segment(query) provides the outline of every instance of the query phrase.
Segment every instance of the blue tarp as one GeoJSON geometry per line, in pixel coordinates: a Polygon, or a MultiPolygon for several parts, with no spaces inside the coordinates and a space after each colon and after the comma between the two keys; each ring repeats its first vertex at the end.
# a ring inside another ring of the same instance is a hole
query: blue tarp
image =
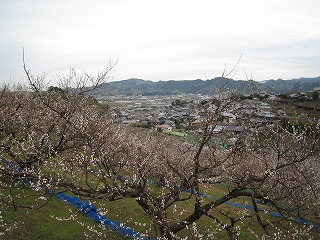
{"type": "MultiPolygon", "coordinates": [[[[95,222],[103,225],[123,235],[123,236],[127,236],[136,239],[152,240],[152,238],[142,238],[141,235],[130,228],[120,224],[119,222],[114,221],[107,219],[107,217],[99,214],[99,209],[88,201],[84,201],[77,197],[67,195],[62,193],[59,193],[54,196],[59,200],[67,202],[77,208],[83,213],[87,216],[94,220],[95,222]]],[[[19,168],[12,162],[2,158],[1,162],[5,163],[6,166],[10,169],[16,172],[21,172],[23,168],[19,168]]],[[[31,183],[25,181],[22,183],[26,184],[30,184],[31,183]]],[[[55,193],[55,191],[51,189],[50,193],[55,193]]]]}
{"type": "Polygon", "coordinates": [[[81,210],[81,212],[95,221],[95,222],[106,226],[117,232],[121,233],[122,235],[132,237],[138,239],[143,239],[140,235],[140,234],[127,227],[126,227],[115,221],[112,221],[106,218],[106,216],[102,215],[99,214],[99,209],[88,201],[84,201],[80,199],[77,197],[75,197],[60,193],[56,195],[56,198],[63,201],[67,202],[77,208],[81,210]]]}
{"type": "MultiPolygon", "coordinates": [[[[312,223],[304,219],[296,217],[291,218],[298,223],[306,225],[311,226],[318,229],[320,228],[320,224],[318,224],[312,223]]],[[[240,203],[235,203],[228,201],[224,203],[234,207],[237,207],[245,209],[254,210],[254,208],[253,206],[238,204],[240,203]]],[[[208,198],[213,200],[217,200],[218,198],[207,194],[205,193],[200,192],[198,193],[201,197],[208,198]]],[[[285,217],[281,214],[277,212],[271,211],[272,212],[268,212],[268,214],[275,217],[284,219],[285,217]]],[[[192,193],[193,191],[194,190],[188,189],[184,191],[188,193],[192,193]]],[[[264,209],[263,208],[259,208],[256,210],[260,211],[264,211],[264,209]]]]}
{"type": "MultiPolygon", "coordinates": [[[[122,235],[131,237],[139,239],[146,239],[150,240],[153,238],[142,238],[140,234],[127,227],[123,226],[119,222],[108,220],[106,216],[98,214],[98,208],[87,201],[83,201],[77,197],[73,197],[65,194],[59,193],[61,194],[56,194],[56,197],[61,200],[69,203],[81,210],[84,214],[88,216],[96,222],[104,225],[122,234],[122,235]]],[[[293,220],[300,224],[308,225],[318,229],[320,228],[320,224],[311,223],[302,218],[294,217],[293,220]]],[[[15,171],[22,171],[22,168],[17,168],[13,162],[7,160],[2,158],[2,162],[3,162],[11,169],[15,171]]],[[[237,204],[239,203],[233,203],[227,200],[226,204],[230,205],[230,206],[253,210],[252,206],[237,204]]],[[[209,198],[213,200],[217,200],[218,198],[201,192],[198,194],[202,197],[209,198]]],[[[269,215],[280,218],[284,218],[284,216],[277,212],[268,212],[269,215]]],[[[151,180],[147,181],[152,184],[158,185],[158,183],[151,180]]],[[[185,192],[190,193],[194,191],[188,188],[185,192]]],[[[265,211],[261,208],[258,208],[258,211],[265,211]]]]}

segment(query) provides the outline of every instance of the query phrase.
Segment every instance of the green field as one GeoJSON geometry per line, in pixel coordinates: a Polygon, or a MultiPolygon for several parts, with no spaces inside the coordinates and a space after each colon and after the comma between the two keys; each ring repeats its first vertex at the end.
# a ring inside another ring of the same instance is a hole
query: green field
{"type": "MultiPolygon", "coordinates": [[[[102,227],[95,223],[89,218],[85,216],[75,208],[53,197],[45,206],[35,211],[29,210],[28,211],[20,209],[16,210],[11,206],[3,213],[3,219],[7,225],[12,227],[15,222],[16,226],[12,231],[4,233],[3,239],[19,239],[23,240],[44,239],[88,239],[89,237],[93,239],[124,239],[123,237],[107,228],[102,227]]],[[[148,217],[134,199],[125,199],[111,202],[106,200],[91,200],[92,204],[105,211],[108,219],[118,221],[140,233],[144,233],[149,236],[154,237],[155,235],[150,221],[148,217]]],[[[241,229],[241,233],[237,239],[260,239],[264,233],[263,229],[257,223],[253,217],[242,222],[236,225],[241,229]],[[255,231],[255,236],[250,232],[255,231]]],[[[227,239],[226,232],[221,230],[218,225],[214,223],[206,217],[202,217],[197,223],[197,227],[199,231],[211,233],[215,232],[214,239],[227,239]]],[[[39,200],[39,193],[31,190],[21,188],[13,190],[16,197],[15,203],[22,205],[32,202],[40,202],[44,200],[39,200]],[[18,196],[25,196],[20,198],[18,196]]],[[[171,220],[184,217],[192,212],[194,200],[190,198],[190,201],[180,202],[173,206],[168,212],[172,212],[171,220]]],[[[225,204],[213,209],[211,213],[223,219],[222,212],[230,212],[235,217],[249,210],[242,209],[225,204]]],[[[205,193],[219,197],[225,194],[227,187],[217,184],[215,188],[205,193]]],[[[279,228],[284,230],[285,226],[290,228],[297,227],[301,229],[303,228],[294,222],[289,227],[289,223],[282,222],[283,225],[277,224],[279,228]]],[[[178,233],[181,238],[194,234],[191,227],[178,233]]],[[[233,200],[234,203],[246,204],[247,198],[242,197],[233,200]]],[[[262,218],[269,221],[278,219],[267,214],[262,214],[262,218]]],[[[301,239],[308,239],[307,234],[306,237],[301,239]]],[[[204,199],[205,203],[209,199],[204,199]]],[[[319,234],[318,231],[313,234],[319,234]]]]}

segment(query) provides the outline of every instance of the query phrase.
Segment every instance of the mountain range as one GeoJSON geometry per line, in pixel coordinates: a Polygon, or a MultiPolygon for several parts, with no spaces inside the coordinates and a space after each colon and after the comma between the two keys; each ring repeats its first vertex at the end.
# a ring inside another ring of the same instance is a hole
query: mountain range
{"type": "Polygon", "coordinates": [[[288,80],[284,80],[280,79],[276,80],[256,81],[250,80],[246,81],[242,80],[234,80],[227,78],[218,77],[210,80],[203,80],[199,79],[195,80],[173,80],[153,82],[153,81],[138,79],[134,78],[126,80],[103,83],[91,93],[94,95],[152,95],[166,95],[186,93],[201,94],[212,94],[230,91],[236,91],[245,94],[260,93],[258,92],[275,93],[300,92],[306,92],[311,91],[316,87],[320,87],[320,77],[310,78],[303,78],[288,80]]]}

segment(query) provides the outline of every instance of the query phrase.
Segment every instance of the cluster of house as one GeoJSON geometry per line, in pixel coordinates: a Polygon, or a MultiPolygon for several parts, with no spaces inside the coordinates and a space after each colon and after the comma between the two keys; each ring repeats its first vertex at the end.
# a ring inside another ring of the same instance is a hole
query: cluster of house
{"type": "Polygon", "coordinates": [[[316,87],[311,91],[305,92],[301,92],[293,93],[289,95],[292,98],[312,98],[314,93],[315,93],[319,94],[317,95],[320,96],[320,87],[316,87]]]}
{"type": "MultiPolygon", "coordinates": [[[[126,100],[126,104],[121,107],[118,107],[117,112],[120,121],[124,124],[130,124],[154,129],[158,131],[178,131],[201,130],[208,113],[208,109],[214,110],[217,106],[211,101],[213,97],[191,94],[186,95],[172,96],[132,97],[126,100]]],[[[270,103],[256,99],[251,100],[248,99],[240,101],[233,101],[226,100],[220,103],[226,105],[217,117],[218,121],[214,131],[218,132],[227,131],[237,134],[243,132],[243,127],[250,123],[255,124],[276,124],[280,122],[281,118],[285,113],[281,112],[273,113],[270,103]]]]}

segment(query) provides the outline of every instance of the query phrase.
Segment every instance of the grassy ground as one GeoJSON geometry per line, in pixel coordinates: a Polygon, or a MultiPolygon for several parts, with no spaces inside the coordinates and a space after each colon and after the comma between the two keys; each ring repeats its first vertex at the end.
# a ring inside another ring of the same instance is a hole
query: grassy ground
{"type": "MultiPolygon", "coordinates": [[[[2,239],[19,239],[23,240],[44,239],[87,239],[89,238],[96,239],[100,237],[96,232],[103,232],[102,239],[124,239],[121,236],[107,228],[103,229],[96,224],[90,219],[86,217],[76,209],[65,203],[53,198],[45,207],[27,214],[26,210],[14,210],[12,206],[2,215],[5,221],[10,227],[13,222],[18,222],[17,227],[12,231],[5,234],[2,239]]],[[[146,233],[150,236],[155,236],[152,226],[148,217],[134,199],[126,199],[114,202],[97,200],[91,202],[99,208],[105,211],[108,218],[125,224],[140,233],[146,233]]],[[[238,239],[260,239],[264,232],[262,228],[252,218],[243,221],[236,225],[241,228],[241,233],[238,239]],[[255,231],[256,235],[251,232],[255,231]]],[[[206,217],[202,217],[197,223],[197,228],[209,234],[216,232],[215,239],[227,239],[226,231],[222,231],[219,226],[206,217]]],[[[193,198],[189,201],[183,202],[179,202],[169,210],[173,222],[190,214],[193,208],[193,198]],[[183,209],[186,210],[181,214],[183,209]]],[[[235,216],[249,210],[240,209],[225,204],[210,212],[216,216],[223,217],[220,211],[226,212],[230,211],[233,216],[235,216]]],[[[39,197],[28,192],[25,198],[18,199],[17,204],[25,204],[39,197]]],[[[223,186],[219,186],[207,193],[217,196],[223,195],[227,188],[223,186]]],[[[194,233],[191,227],[180,232],[179,236],[183,237],[192,236],[194,233]]],[[[243,204],[248,200],[244,198],[240,198],[233,201],[243,204]]],[[[269,221],[278,219],[264,214],[263,218],[269,221]]],[[[299,226],[294,224],[289,228],[299,226]]],[[[18,195],[18,190],[14,192],[18,195]]]]}
{"type": "MultiPolygon", "coordinates": [[[[47,205],[29,215],[24,210],[15,211],[12,209],[6,212],[3,217],[9,226],[14,222],[17,221],[17,225],[14,230],[6,233],[3,237],[3,239],[31,240],[38,239],[42,239],[55,240],[59,239],[63,240],[82,239],[88,239],[84,234],[93,235],[88,229],[88,227],[101,231],[92,220],[84,216],[80,213],[75,213],[72,220],[69,210],[69,207],[63,207],[64,203],[54,199],[47,205]],[[61,218],[66,219],[71,219],[69,220],[56,220],[61,218]]],[[[104,234],[106,234],[109,239],[122,239],[119,235],[107,230],[104,230],[104,234]]]]}
{"type": "MultiPolygon", "coordinates": [[[[6,225],[3,227],[0,226],[0,232],[4,232],[5,236],[0,236],[0,239],[27,240],[42,239],[55,240],[59,239],[62,240],[66,239],[70,240],[75,239],[79,240],[86,239],[91,235],[96,236],[98,235],[92,231],[101,231],[106,235],[106,239],[123,239],[120,235],[115,233],[108,229],[102,229],[89,218],[85,216],[75,208],[53,197],[45,206],[36,210],[18,208],[16,211],[11,204],[7,210],[2,212],[2,216],[6,225]],[[11,229],[10,231],[6,231],[6,229],[11,229]]],[[[21,205],[25,205],[31,202],[31,200],[45,202],[38,199],[38,193],[34,193],[20,189],[21,190],[14,190],[14,195],[18,196],[19,192],[23,192],[20,199],[16,199],[15,203],[21,205]]]]}
{"type": "MultiPolygon", "coordinates": [[[[22,239],[26,240],[41,239],[96,239],[100,237],[98,232],[102,232],[103,239],[123,239],[123,237],[107,228],[102,228],[97,224],[73,207],[52,197],[50,202],[42,208],[36,211],[16,210],[11,206],[1,215],[10,228],[16,222],[18,222],[17,226],[13,231],[7,232],[5,236],[0,236],[4,239],[22,239]]],[[[147,215],[137,203],[134,199],[124,199],[112,202],[105,200],[91,200],[93,204],[104,211],[108,219],[122,223],[140,233],[145,233],[149,236],[156,236],[152,225],[147,215]]],[[[235,225],[241,228],[241,233],[238,239],[261,239],[264,231],[254,218],[250,218],[235,225]],[[252,232],[255,232],[255,236],[252,232]]],[[[15,197],[15,203],[19,205],[26,205],[35,202],[41,203],[45,201],[39,197],[39,193],[25,188],[21,185],[19,189],[13,189],[13,194],[15,197]]],[[[169,209],[168,214],[171,218],[172,223],[182,219],[192,212],[194,208],[194,200],[193,198],[188,201],[182,202],[178,202],[169,209]]],[[[211,233],[216,232],[215,239],[227,239],[226,231],[221,231],[221,227],[206,217],[202,217],[197,223],[197,228],[204,232],[211,233]]],[[[222,212],[230,212],[234,217],[239,216],[246,211],[253,213],[251,210],[246,210],[226,204],[223,204],[210,212],[216,217],[223,218],[222,212]]],[[[227,185],[218,184],[211,186],[203,184],[201,191],[209,195],[216,197],[224,196],[228,191],[227,185]]],[[[189,228],[179,232],[179,236],[183,237],[192,236],[193,232],[191,225],[189,228]]],[[[250,200],[244,197],[231,200],[234,203],[238,203],[244,205],[250,200]]],[[[262,217],[267,221],[280,220],[266,214],[262,217]]],[[[158,186],[150,185],[156,195],[159,191],[158,186]]],[[[301,228],[298,224],[294,224],[288,228],[296,227],[301,228]]],[[[0,191],[4,192],[9,190],[0,188],[0,191]]],[[[278,225],[279,228],[286,229],[282,226],[278,225]]],[[[204,199],[205,203],[209,199],[204,199]]],[[[319,232],[314,233],[319,235],[319,232]]]]}

